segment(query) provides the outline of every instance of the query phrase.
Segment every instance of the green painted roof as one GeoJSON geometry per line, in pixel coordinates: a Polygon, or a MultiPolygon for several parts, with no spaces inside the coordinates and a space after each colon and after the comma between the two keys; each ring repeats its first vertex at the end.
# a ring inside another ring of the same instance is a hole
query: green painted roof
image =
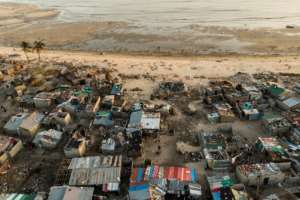
{"type": "Polygon", "coordinates": [[[284,92],[286,90],[283,88],[279,87],[275,85],[273,85],[269,87],[268,90],[269,91],[271,95],[278,96],[284,92]]]}
{"type": "Polygon", "coordinates": [[[96,112],[96,116],[101,117],[108,117],[112,114],[110,112],[104,111],[98,111],[100,112],[96,112]]]}
{"type": "Polygon", "coordinates": [[[26,194],[12,194],[8,195],[8,196],[6,200],[34,200],[36,196],[35,194],[28,195],[26,194]]]}

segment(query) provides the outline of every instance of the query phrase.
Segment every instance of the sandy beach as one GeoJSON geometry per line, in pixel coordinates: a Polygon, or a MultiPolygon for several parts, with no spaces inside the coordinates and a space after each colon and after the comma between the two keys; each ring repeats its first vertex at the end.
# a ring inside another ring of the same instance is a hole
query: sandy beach
{"type": "MultiPolygon", "coordinates": [[[[168,78],[175,77],[182,79],[188,79],[189,77],[196,77],[218,78],[231,76],[239,72],[252,74],[264,72],[285,73],[300,73],[300,57],[296,56],[215,56],[211,55],[207,56],[190,56],[186,57],[180,56],[149,56],[137,55],[115,54],[100,54],[96,52],[68,51],[48,50],[44,50],[41,55],[43,61],[52,62],[69,62],[78,65],[85,65],[114,68],[119,72],[126,75],[135,74],[146,74],[168,76],[168,78]]],[[[17,54],[21,60],[25,60],[26,59],[22,50],[18,48],[0,47],[0,55],[8,56],[17,54]]],[[[34,53],[29,53],[29,59],[36,60],[38,56],[34,53]]]]}
{"type": "Polygon", "coordinates": [[[300,28],[296,26],[288,29],[285,26],[264,28],[262,27],[255,28],[222,26],[203,24],[188,24],[178,27],[151,27],[140,25],[127,21],[103,20],[93,19],[86,21],[77,21],[76,19],[69,21],[56,20],[61,16],[60,10],[41,8],[35,5],[8,3],[0,3],[0,46],[7,46],[18,47],[22,41],[26,41],[33,42],[34,40],[41,39],[45,41],[49,49],[77,50],[120,53],[130,53],[151,54],[156,53],[168,55],[193,55],[216,54],[270,55],[298,55],[300,39],[300,28]]]}

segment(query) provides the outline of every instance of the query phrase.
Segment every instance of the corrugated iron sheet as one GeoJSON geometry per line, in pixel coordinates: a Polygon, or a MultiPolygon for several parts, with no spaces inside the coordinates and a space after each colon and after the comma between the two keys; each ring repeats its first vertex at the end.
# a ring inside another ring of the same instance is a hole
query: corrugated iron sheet
{"type": "Polygon", "coordinates": [[[160,128],[160,113],[143,113],[141,121],[141,125],[142,129],[157,130],[161,129],[160,128]]]}
{"type": "Polygon", "coordinates": [[[141,183],[143,184],[135,185],[130,185],[129,190],[128,188],[130,200],[147,200],[151,198],[149,190],[149,184],[145,183],[141,183]]]}
{"type": "Polygon", "coordinates": [[[144,176],[144,180],[159,179],[177,180],[180,181],[189,181],[194,182],[198,179],[197,178],[196,170],[191,168],[181,167],[161,167],[157,165],[153,165],[155,166],[151,166],[147,167],[145,171],[144,170],[144,175],[139,175],[138,172],[142,173],[143,172],[141,168],[133,169],[131,177],[131,181],[136,182],[137,182],[141,179],[138,177],[142,177],[144,176]]]}
{"type": "Polygon", "coordinates": [[[142,111],[135,111],[137,112],[133,112],[131,113],[128,125],[128,128],[140,128],[141,124],[142,117],[143,113],[142,111]]]}
{"type": "Polygon", "coordinates": [[[69,169],[83,169],[96,168],[115,167],[121,167],[122,161],[122,156],[94,156],[92,157],[87,157],[73,158],[68,168],[69,169]]]}
{"type": "Polygon", "coordinates": [[[69,180],[69,185],[100,185],[112,183],[118,183],[120,182],[121,172],[121,167],[109,167],[111,168],[106,168],[86,169],[73,169],[69,180]]]}

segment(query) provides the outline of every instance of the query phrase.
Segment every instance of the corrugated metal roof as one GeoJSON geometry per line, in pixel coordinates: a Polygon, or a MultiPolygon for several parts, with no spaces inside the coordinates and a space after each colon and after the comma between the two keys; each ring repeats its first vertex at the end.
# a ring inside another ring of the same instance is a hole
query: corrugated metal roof
{"type": "Polygon", "coordinates": [[[252,164],[246,165],[248,164],[236,166],[239,171],[247,176],[263,174],[264,175],[274,175],[282,173],[280,169],[276,163],[268,163],[264,164],[252,164]]]}
{"type": "Polygon", "coordinates": [[[142,111],[135,111],[137,112],[132,112],[130,116],[130,119],[128,124],[128,128],[140,128],[141,124],[142,117],[143,113],[142,111]]]}
{"type": "Polygon", "coordinates": [[[160,129],[160,113],[143,113],[141,120],[141,125],[142,129],[156,130],[160,129]]]}
{"type": "Polygon", "coordinates": [[[119,185],[121,184],[117,183],[107,183],[109,184],[104,184],[102,188],[103,191],[118,191],[119,189],[119,185]]]}
{"type": "Polygon", "coordinates": [[[34,112],[24,120],[20,126],[20,128],[27,129],[29,130],[33,127],[40,124],[45,116],[44,114],[38,112],[34,112]]]}
{"type": "Polygon", "coordinates": [[[271,95],[275,96],[279,96],[281,94],[285,91],[285,89],[280,87],[276,85],[273,85],[268,88],[268,89],[271,94],[271,95]]]}
{"type": "Polygon", "coordinates": [[[20,113],[12,117],[11,118],[5,125],[4,128],[5,129],[9,131],[17,131],[18,127],[19,128],[23,121],[28,115],[28,113],[20,113]]]}
{"type": "Polygon", "coordinates": [[[68,168],[69,169],[83,169],[96,168],[115,167],[121,167],[122,161],[122,157],[121,155],[119,156],[97,156],[87,157],[73,158],[68,168]]]}
{"type": "Polygon", "coordinates": [[[296,97],[292,97],[294,98],[290,98],[282,102],[289,108],[291,108],[298,105],[299,103],[300,105],[300,99],[296,97]]]}
{"type": "Polygon", "coordinates": [[[0,199],[3,200],[34,200],[36,196],[35,194],[30,195],[26,194],[23,194],[14,193],[10,194],[0,194],[0,199]]]}
{"type": "Polygon", "coordinates": [[[85,188],[79,187],[59,186],[55,186],[50,189],[48,200],[93,200],[94,188],[90,187],[83,187],[85,188]]]}
{"type": "Polygon", "coordinates": [[[142,180],[142,177],[144,177],[144,180],[159,179],[175,180],[182,181],[188,181],[195,182],[197,179],[197,175],[195,169],[191,168],[181,167],[163,167],[156,165],[152,165],[154,166],[149,166],[144,170],[141,168],[133,169],[132,171],[131,178],[131,182],[138,182],[142,180]]]}
{"type": "Polygon", "coordinates": [[[134,185],[130,185],[129,190],[128,188],[130,200],[147,200],[151,198],[149,190],[149,184],[145,183],[144,184],[134,185]]]}
{"type": "Polygon", "coordinates": [[[36,135],[33,141],[37,146],[49,148],[54,148],[60,141],[62,137],[63,133],[59,131],[52,129],[48,129],[50,130],[40,132],[36,135]]]}
{"type": "Polygon", "coordinates": [[[53,186],[55,187],[51,187],[50,190],[48,200],[62,200],[64,196],[65,192],[67,188],[66,186],[53,186]]]}
{"type": "Polygon", "coordinates": [[[121,171],[121,167],[112,167],[108,168],[88,169],[73,169],[69,180],[69,185],[100,185],[112,183],[119,183],[120,181],[121,171]]]}
{"type": "MultiPolygon", "coordinates": [[[[69,181],[69,185],[100,185],[112,183],[119,183],[120,181],[121,174],[122,156],[96,156],[92,157],[73,158],[70,164],[68,169],[72,169],[71,175],[69,181]]],[[[106,188],[109,189],[111,188],[106,188]]]]}
{"type": "Polygon", "coordinates": [[[63,200],[92,200],[93,198],[94,188],[90,187],[91,188],[82,187],[84,188],[72,187],[68,187],[66,190],[63,200]]]}
{"type": "Polygon", "coordinates": [[[113,126],[114,122],[110,119],[102,117],[100,118],[95,118],[94,122],[93,120],[93,125],[98,126],[103,126],[108,127],[113,126]]]}

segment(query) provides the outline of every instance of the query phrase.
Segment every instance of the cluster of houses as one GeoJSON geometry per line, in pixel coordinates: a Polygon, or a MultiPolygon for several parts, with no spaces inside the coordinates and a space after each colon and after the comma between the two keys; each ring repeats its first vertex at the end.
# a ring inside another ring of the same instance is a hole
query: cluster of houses
{"type": "Polygon", "coordinates": [[[137,167],[130,159],[141,155],[143,138],[147,137],[154,138],[160,134],[162,116],[168,116],[172,107],[168,104],[153,105],[142,102],[127,102],[121,83],[116,81],[110,82],[101,81],[96,84],[80,84],[74,87],[67,85],[62,85],[50,91],[42,91],[35,94],[23,94],[19,87],[15,87],[14,97],[23,111],[10,117],[3,127],[4,134],[0,138],[0,155],[1,173],[5,173],[13,163],[14,158],[23,150],[36,150],[55,151],[62,148],[64,154],[64,158],[57,172],[56,179],[48,194],[43,197],[37,194],[32,195],[20,194],[7,194],[5,198],[14,199],[24,198],[31,199],[46,198],[50,200],[60,200],[65,199],[80,200],[103,199],[108,194],[124,195],[124,186],[128,185],[128,192],[125,191],[129,199],[152,199],[154,195],[163,198],[169,194],[170,198],[180,196],[201,197],[201,186],[197,184],[197,172],[192,168],[173,166],[158,166],[151,162],[137,167]]]}
{"type": "MultiPolygon", "coordinates": [[[[282,189],[299,187],[300,158],[300,85],[296,85],[294,89],[290,90],[273,83],[258,83],[250,85],[235,85],[228,81],[211,81],[202,97],[207,120],[213,126],[219,123],[231,123],[237,120],[242,121],[256,121],[263,127],[261,136],[257,137],[254,142],[244,140],[230,130],[226,131],[222,130],[218,132],[202,131],[195,134],[201,148],[198,153],[204,156],[195,160],[196,165],[204,165],[201,172],[198,168],[176,165],[159,165],[145,158],[143,164],[134,163],[133,159],[142,155],[144,138],[154,138],[159,137],[163,121],[173,113],[171,105],[166,103],[156,104],[151,104],[144,102],[129,102],[123,89],[122,83],[117,80],[110,81],[106,80],[96,81],[90,78],[81,80],[74,86],[68,85],[61,85],[46,91],[24,93],[24,87],[19,86],[13,87],[9,84],[3,86],[0,94],[14,98],[22,110],[9,118],[3,127],[4,134],[0,134],[0,175],[6,173],[13,163],[14,158],[24,150],[39,150],[64,152],[63,159],[58,169],[53,185],[46,194],[1,194],[0,198],[13,199],[83,200],[104,199],[111,195],[115,195],[116,199],[121,196],[129,200],[172,199],[186,199],[245,200],[255,197],[259,199],[260,189],[280,185],[282,189]]],[[[162,82],[159,86],[159,91],[154,96],[163,97],[182,94],[188,90],[183,82],[162,82]]],[[[271,198],[280,199],[279,195],[273,194],[271,198]]]]}
{"type": "MultiPolygon", "coordinates": [[[[259,187],[274,187],[281,183],[284,189],[297,188],[299,185],[299,174],[300,148],[299,127],[298,122],[300,114],[300,109],[299,83],[292,91],[273,83],[257,83],[250,86],[244,85],[234,85],[228,81],[213,81],[205,91],[204,98],[207,119],[210,123],[214,124],[222,122],[232,122],[238,118],[243,121],[255,121],[263,127],[261,136],[256,138],[256,142],[238,140],[242,145],[233,144],[234,136],[227,133],[214,133],[204,132],[199,134],[198,136],[206,162],[206,167],[213,171],[213,175],[207,175],[206,178],[210,186],[209,191],[213,199],[246,199],[250,198],[245,189],[247,187],[256,187],[255,197],[263,199],[259,194],[259,187]],[[236,191],[235,184],[239,184],[240,192],[236,191]],[[233,145],[237,148],[232,153],[233,145]]],[[[285,199],[286,195],[284,196],[273,194],[272,199],[285,199]]],[[[298,194],[294,189],[294,194],[298,194]]],[[[294,195],[293,198],[298,198],[294,195]]]]}

